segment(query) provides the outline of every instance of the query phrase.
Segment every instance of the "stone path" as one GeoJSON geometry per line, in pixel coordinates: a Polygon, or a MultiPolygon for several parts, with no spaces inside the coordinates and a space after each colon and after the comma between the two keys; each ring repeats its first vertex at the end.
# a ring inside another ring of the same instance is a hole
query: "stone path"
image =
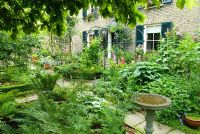
{"type": "MultiPolygon", "coordinates": [[[[145,130],[144,132],[145,122],[146,124],[145,120],[145,116],[142,114],[137,112],[135,113],[128,113],[127,116],[126,116],[124,121],[125,123],[126,124],[130,126],[135,128],[136,130],[137,131],[142,134],[144,134],[145,130]]],[[[172,128],[163,124],[159,123],[156,121],[155,120],[153,124],[154,126],[154,133],[152,134],[185,134],[185,133],[179,130],[175,130],[172,128]]]]}
{"type": "MultiPolygon", "coordinates": [[[[33,101],[38,99],[38,95],[37,94],[33,94],[35,95],[31,95],[23,98],[17,98],[14,100],[18,103],[25,103],[33,101]]],[[[73,82],[71,82],[61,79],[60,78],[57,82],[57,84],[61,87],[67,87],[73,84],[73,82]]],[[[86,82],[86,84],[90,85],[91,86],[92,86],[96,84],[96,80],[94,80],[86,82]]]]}
{"type": "MultiPolygon", "coordinates": [[[[71,82],[63,79],[59,79],[59,81],[58,79],[56,83],[61,87],[67,87],[71,85],[73,85],[74,82],[71,82]]],[[[92,80],[85,82],[86,85],[93,86],[96,84],[97,80],[92,80]]]]}
{"type": "Polygon", "coordinates": [[[67,87],[70,86],[70,82],[67,81],[63,79],[59,79],[59,81],[58,79],[56,83],[59,85],[57,86],[59,86],[63,88],[63,87],[67,87]]]}

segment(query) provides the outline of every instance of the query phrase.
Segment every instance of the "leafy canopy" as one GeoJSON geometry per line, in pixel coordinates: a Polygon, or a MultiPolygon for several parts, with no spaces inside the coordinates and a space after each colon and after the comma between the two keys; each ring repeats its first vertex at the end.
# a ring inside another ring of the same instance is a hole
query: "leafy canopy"
{"type": "MultiPolygon", "coordinates": [[[[57,35],[62,35],[63,31],[64,31],[65,27],[66,16],[71,15],[77,15],[82,8],[87,9],[91,5],[100,7],[100,14],[104,17],[114,17],[116,21],[132,26],[135,26],[137,22],[143,22],[144,18],[143,14],[138,10],[138,5],[143,5],[148,4],[149,0],[0,0],[0,15],[1,13],[0,22],[0,30],[11,31],[13,35],[17,35],[21,31],[28,33],[35,32],[40,29],[46,28],[50,31],[56,31],[57,35]]],[[[177,7],[182,8],[186,5],[190,7],[194,5],[196,0],[177,0],[177,7]]],[[[159,0],[150,0],[155,4],[159,5],[159,0]]]]}

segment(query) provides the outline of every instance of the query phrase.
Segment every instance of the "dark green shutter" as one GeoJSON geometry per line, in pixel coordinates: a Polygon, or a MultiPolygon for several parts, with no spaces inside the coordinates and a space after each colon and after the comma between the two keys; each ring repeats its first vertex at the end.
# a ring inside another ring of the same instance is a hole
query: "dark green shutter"
{"type": "Polygon", "coordinates": [[[164,39],[166,36],[166,32],[171,30],[172,28],[172,22],[163,22],[161,25],[161,34],[164,39]]]}
{"type": "Polygon", "coordinates": [[[144,41],[144,36],[143,38],[144,32],[144,26],[143,25],[140,25],[136,26],[136,46],[140,45],[139,44],[143,45],[144,41]]]}
{"type": "Polygon", "coordinates": [[[86,19],[87,15],[87,10],[83,9],[83,13],[82,11],[83,14],[83,18],[86,19]]]}
{"type": "Polygon", "coordinates": [[[96,38],[97,37],[99,36],[99,30],[94,30],[94,34],[96,38]]]}
{"type": "Polygon", "coordinates": [[[87,33],[88,32],[84,31],[82,33],[82,40],[85,45],[87,42],[87,33]]]}

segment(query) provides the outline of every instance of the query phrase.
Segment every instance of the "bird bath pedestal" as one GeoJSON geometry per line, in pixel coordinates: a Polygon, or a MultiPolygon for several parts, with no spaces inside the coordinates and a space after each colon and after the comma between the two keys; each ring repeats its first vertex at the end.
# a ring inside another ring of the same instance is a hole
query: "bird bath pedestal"
{"type": "Polygon", "coordinates": [[[146,122],[145,130],[146,134],[152,134],[154,130],[153,129],[153,123],[155,116],[155,111],[161,110],[166,108],[170,106],[171,104],[171,100],[168,98],[167,97],[155,94],[139,93],[134,96],[134,101],[137,106],[146,110],[146,114],[145,118],[146,122]]]}

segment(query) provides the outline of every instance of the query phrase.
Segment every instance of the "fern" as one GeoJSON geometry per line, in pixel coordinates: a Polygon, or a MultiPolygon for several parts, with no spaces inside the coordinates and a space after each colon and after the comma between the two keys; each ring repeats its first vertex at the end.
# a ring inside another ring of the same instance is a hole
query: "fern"
{"type": "Polygon", "coordinates": [[[1,118],[0,120],[0,133],[7,134],[16,134],[15,130],[10,127],[10,126],[5,123],[1,121],[1,118]]]}
{"type": "Polygon", "coordinates": [[[35,79],[32,80],[32,83],[33,89],[41,91],[52,91],[54,88],[56,84],[56,82],[59,77],[59,75],[57,74],[51,74],[43,72],[44,73],[39,73],[37,74],[35,79]]]}

